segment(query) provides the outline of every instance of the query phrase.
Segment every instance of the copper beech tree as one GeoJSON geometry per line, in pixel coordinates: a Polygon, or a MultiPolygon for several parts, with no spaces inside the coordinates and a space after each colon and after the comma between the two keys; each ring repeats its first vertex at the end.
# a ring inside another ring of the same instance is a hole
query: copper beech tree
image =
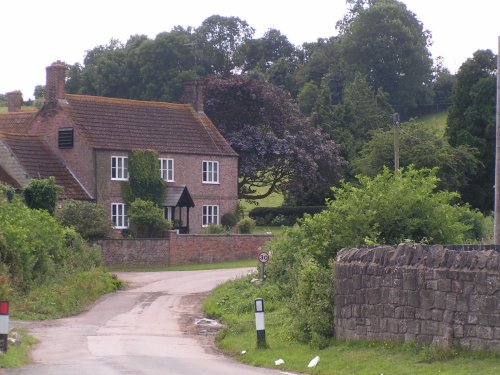
{"type": "Polygon", "coordinates": [[[225,79],[213,76],[207,78],[204,83],[205,111],[231,145],[240,156],[239,175],[239,198],[252,200],[264,198],[274,192],[288,193],[293,192],[295,203],[305,203],[310,204],[309,200],[318,200],[322,203],[331,186],[338,181],[345,162],[340,156],[337,144],[318,128],[313,127],[300,112],[287,92],[278,87],[261,80],[254,79],[247,76],[235,76],[225,79]]]}

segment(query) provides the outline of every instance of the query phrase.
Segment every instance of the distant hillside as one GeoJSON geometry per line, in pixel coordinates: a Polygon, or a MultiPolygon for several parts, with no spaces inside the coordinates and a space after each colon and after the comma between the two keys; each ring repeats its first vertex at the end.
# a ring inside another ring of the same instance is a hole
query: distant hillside
{"type": "Polygon", "coordinates": [[[430,128],[434,129],[440,134],[444,136],[445,128],[446,128],[447,116],[447,111],[442,111],[444,112],[434,113],[436,114],[427,115],[417,118],[415,118],[416,121],[422,123],[430,128]]]}

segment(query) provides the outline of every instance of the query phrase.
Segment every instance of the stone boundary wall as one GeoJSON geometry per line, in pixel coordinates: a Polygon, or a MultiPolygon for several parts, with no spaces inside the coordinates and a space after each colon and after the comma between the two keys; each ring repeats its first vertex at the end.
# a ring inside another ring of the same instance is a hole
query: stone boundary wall
{"type": "Polygon", "coordinates": [[[443,245],[427,246],[411,244],[403,244],[396,247],[384,246],[370,248],[344,249],[338,253],[335,266],[335,335],[337,339],[379,339],[405,342],[411,340],[424,344],[459,345],[466,348],[500,351],[500,257],[499,246],[451,246],[443,245]]]}
{"type": "Polygon", "coordinates": [[[167,238],[151,239],[107,239],[94,242],[101,246],[105,266],[137,266],[148,265],[169,266],[187,264],[212,263],[239,260],[256,259],[261,248],[272,236],[268,235],[241,235],[237,234],[225,235],[203,235],[199,234],[191,235],[176,234],[176,231],[170,231],[167,238]]]}

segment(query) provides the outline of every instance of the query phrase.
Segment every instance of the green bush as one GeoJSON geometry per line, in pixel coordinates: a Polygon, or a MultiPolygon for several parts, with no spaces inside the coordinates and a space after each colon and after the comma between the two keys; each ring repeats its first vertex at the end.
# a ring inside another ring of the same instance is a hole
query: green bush
{"type": "Polygon", "coordinates": [[[40,209],[48,211],[51,215],[54,213],[57,201],[58,192],[61,188],[55,184],[54,176],[47,179],[34,179],[24,188],[23,195],[24,199],[28,207],[32,209],[40,209]]]}
{"type": "Polygon", "coordinates": [[[292,320],[290,334],[297,337],[301,341],[310,343],[314,347],[321,349],[328,346],[330,338],[333,337],[334,328],[333,317],[333,299],[334,295],[333,280],[333,262],[331,267],[325,268],[312,259],[307,259],[302,263],[298,273],[296,290],[290,304],[290,308],[292,320]]]}
{"type": "Polygon", "coordinates": [[[97,203],[85,201],[69,200],[65,200],[61,208],[56,211],[56,217],[58,218],[62,225],[72,227],[84,238],[88,240],[93,240],[107,238],[111,236],[112,230],[112,225],[108,213],[103,205],[97,203]]]}
{"type": "Polygon", "coordinates": [[[2,192],[8,202],[12,202],[12,201],[14,198],[15,194],[15,190],[12,186],[0,183],[0,199],[2,198],[1,196],[2,192]]]}
{"type": "Polygon", "coordinates": [[[42,280],[54,274],[57,264],[63,263],[68,253],[65,248],[64,228],[60,226],[56,219],[44,210],[32,210],[27,207],[17,198],[12,203],[0,202],[0,223],[2,223],[1,231],[3,235],[5,243],[1,248],[0,261],[8,265],[13,283],[27,289],[32,282],[42,280]]]}
{"type": "Polygon", "coordinates": [[[131,203],[128,211],[128,215],[130,224],[130,231],[132,236],[136,238],[140,238],[163,237],[166,233],[166,231],[172,228],[172,223],[164,218],[163,209],[156,206],[153,202],[140,199],[136,199],[131,203]]]}
{"type": "Polygon", "coordinates": [[[325,206],[284,206],[280,207],[258,207],[254,208],[249,212],[249,216],[257,222],[261,226],[271,225],[272,226],[280,226],[285,225],[290,226],[294,224],[307,213],[312,215],[320,212],[327,208],[325,206]]]}
{"type": "Polygon", "coordinates": [[[228,212],[229,213],[225,213],[221,218],[221,224],[225,227],[229,229],[230,229],[236,225],[238,221],[237,217],[234,213],[228,212]]]}
{"type": "Polygon", "coordinates": [[[252,233],[255,228],[256,224],[254,220],[248,217],[241,219],[237,224],[238,233],[243,234],[248,234],[252,233]]]}
{"type": "Polygon", "coordinates": [[[227,232],[227,228],[222,225],[216,224],[211,224],[206,227],[202,229],[202,233],[207,234],[222,234],[227,232]]]}

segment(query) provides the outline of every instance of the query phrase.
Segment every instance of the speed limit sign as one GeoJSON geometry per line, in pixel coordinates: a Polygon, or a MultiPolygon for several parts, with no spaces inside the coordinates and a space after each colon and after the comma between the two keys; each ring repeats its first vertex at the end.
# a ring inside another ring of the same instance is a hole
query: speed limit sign
{"type": "Polygon", "coordinates": [[[259,262],[263,263],[267,263],[269,260],[269,254],[265,252],[261,252],[258,257],[259,261],[259,262]]]}

